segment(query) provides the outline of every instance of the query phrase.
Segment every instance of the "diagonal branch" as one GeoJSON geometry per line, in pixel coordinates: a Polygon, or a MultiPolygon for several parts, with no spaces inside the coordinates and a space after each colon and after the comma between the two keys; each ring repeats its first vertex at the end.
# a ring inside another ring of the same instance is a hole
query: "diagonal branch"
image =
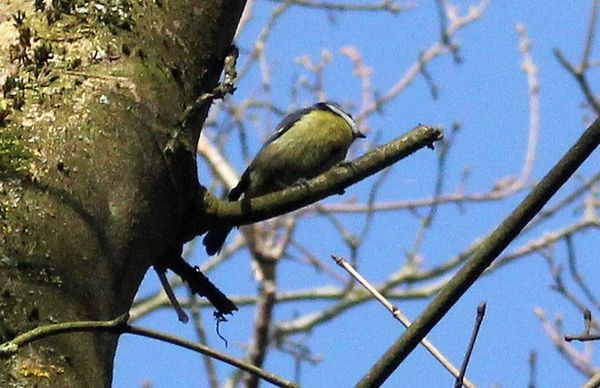
{"type": "Polygon", "coordinates": [[[407,134],[387,144],[381,146],[358,159],[352,162],[342,163],[317,177],[281,191],[252,199],[232,202],[220,201],[208,192],[203,193],[204,208],[206,213],[202,214],[197,225],[203,225],[208,220],[219,225],[244,225],[260,221],[293,211],[334,194],[342,192],[346,188],[380,171],[424,147],[431,147],[434,142],[442,138],[441,130],[428,126],[420,125],[407,134]]]}
{"type": "MultiPolygon", "coordinates": [[[[396,306],[390,302],[372,285],[349,263],[343,258],[338,256],[332,255],[332,259],[343,268],[367,290],[372,295],[391,312],[394,317],[407,329],[411,324],[410,319],[396,306]]],[[[425,337],[421,342],[421,343],[433,357],[441,363],[443,367],[449,371],[454,377],[461,380],[461,388],[463,382],[466,387],[471,388],[476,386],[464,377],[464,372],[465,366],[461,372],[425,337]]]]}
{"type": "Polygon", "coordinates": [[[362,379],[357,386],[362,387],[381,385],[429,332],[445,315],[449,310],[492,263],[496,258],[533,218],[566,181],[571,177],[579,166],[584,162],[600,143],[600,119],[597,119],[584,133],[575,144],[551,170],[534,188],[531,192],[518,206],[476,250],[472,257],[460,271],[453,277],[409,328],[391,347],[362,379]]]}

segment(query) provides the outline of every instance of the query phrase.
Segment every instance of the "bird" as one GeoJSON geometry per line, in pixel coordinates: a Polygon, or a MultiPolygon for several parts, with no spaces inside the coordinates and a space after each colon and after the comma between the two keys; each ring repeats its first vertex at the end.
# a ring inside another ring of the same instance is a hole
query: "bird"
{"type": "MultiPolygon", "coordinates": [[[[285,117],[277,126],[273,135],[269,137],[242,175],[238,184],[228,193],[227,201],[236,201],[242,198],[247,199],[265,195],[318,176],[344,160],[350,146],[356,139],[366,137],[359,130],[352,116],[334,102],[319,102],[314,105],[294,112],[285,117]]],[[[220,251],[232,227],[228,226],[216,226],[208,231],[202,240],[208,255],[214,255],[220,251]]]]}

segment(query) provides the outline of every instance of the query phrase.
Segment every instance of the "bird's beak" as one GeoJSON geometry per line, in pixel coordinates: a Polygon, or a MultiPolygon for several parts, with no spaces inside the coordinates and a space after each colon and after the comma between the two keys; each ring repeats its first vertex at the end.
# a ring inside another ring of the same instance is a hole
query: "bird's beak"
{"type": "Polygon", "coordinates": [[[356,131],[355,133],[355,137],[358,138],[366,138],[366,135],[359,131],[356,131]]]}

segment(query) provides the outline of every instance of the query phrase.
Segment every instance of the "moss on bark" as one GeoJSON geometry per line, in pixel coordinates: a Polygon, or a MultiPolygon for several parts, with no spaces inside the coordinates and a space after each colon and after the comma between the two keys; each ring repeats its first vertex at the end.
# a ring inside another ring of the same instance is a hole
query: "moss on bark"
{"type": "MultiPolygon", "coordinates": [[[[244,2],[227,0],[154,2],[134,1],[62,1],[50,9],[40,1],[14,1],[0,9],[0,35],[9,38],[0,42],[0,118],[0,338],[1,342],[38,325],[73,320],[111,319],[128,310],[140,282],[148,267],[181,246],[188,234],[189,216],[199,204],[194,149],[207,108],[194,115],[176,154],[164,152],[166,144],[173,138],[173,129],[188,104],[216,84],[244,2]]],[[[0,386],[109,386],[112,376],[112,365],[117,339],[113,334],[65,334],[27,346],[8,359],[0,360],[0,386]]]]}

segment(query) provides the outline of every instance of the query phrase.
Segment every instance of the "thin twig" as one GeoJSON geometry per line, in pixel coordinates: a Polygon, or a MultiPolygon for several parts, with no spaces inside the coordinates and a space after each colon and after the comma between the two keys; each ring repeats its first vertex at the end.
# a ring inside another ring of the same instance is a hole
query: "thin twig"
{"type": "Polygon", "coordinates": [[[455,63],[461,63],[462,59],[460,55],[459,48],[458,44],[456,44],[451,40],[451,36],[448,32],[448,14],[446,2],[445,0],[436,0],[436,4],[438,12],[438,17],[440,21],[440,40],[449,50],[452,53],[455,63]]]}
{"type": "Polygon", "coordinates": [[[269,19],[261,31],[247,60],[239,72],[238,79],[243,79],[249,72],[258,58],[261,51],[263,51],[267,41],[271,34],[278,20],[291,5],[291,0],[285,0],[273,10],[269,19]]]}
{"type": "Polygon", "coordinates": [[[366,205],[367,205],[367,210],[365,216],[365,220],[363,228],[359,236],[359,241],[365,241],[366,238],[373,223],[372,221],[375,214],[372,208],[376,201],[378,193],[386,179],[390,176],[391,168],[388,168],[380,173],[375,181],[371,187],[366,205]]]}
{"type": "Polygon", "coordinates": [[[450,41],[449,37],[447,33],[447,18],[445,0],[436,0],[435,2],[438,13],[438,17],[440,22],[440,32],[441,40],[444,44],[448,45],[450,41]]]}
{"type": "Polygon", "coordinates": [[[589,67],[590,59],[594,41],[595,35],[596,25],[597,27],[598,8],[600,8],[600,0],[594,0],[592,3],[592,10],[590,15],[590,19],[587,36],[581,60],[579,68],[584,73],[589,67]]]}
{"type": "Polygon", "coordinates": [[[556,203],[546,208],[539,213],[528,225],[527,230],[529,230],[541,223],[543,221],[549,218],[570,204],[578,198],[589,191],[596,183],[600,182],[600,170],[595,175],[579,187],[556,203]]]}
{"type": "Polygon", "coordinates": [[[239,179],[239,175],[235,171],[231,164],[225,159],[221,153],[217,151],[216,146],[205,136],[201,136],[198,142],[197,149],[198,154],[202,156],[206,160],[209,167],[212,171],[214,176],[218,177],[220,181],[224,183],[228,190],[234,187],[237,183],[239,179]]]}
{"type": "Polygon", "coordinates": [[[180,338],[172,336],[156,331],[133,326],[128,326],[124,333],[133,334],[155,339],[185,348],[214,358],[236,367],[249,373],[255,374],[264,380],[281,387],[299,387],[296,384],[250,364],[232,357],[200,344],[180,338]]]}
{"type": "Polygon", "coordinates": [[[526,27],[522,24],[517,24],[516,27],[520,43],[520,50],[522,54],[523,60],[521,67],[523,71],[527,76],[529,103],[529,121],[528,144],[525,159],[519,181],[513,184],[528,184],[533,170],[536,154],[536,150],[538,142],[539,126],[539,90],[540,88],[537,75],[538,71],[533,59],[531,52],[531,42],[527,34],[526,27]]]}
{"type": "MultiPolygon", "coordinates": [[[[365,288],[372,295],[407,329],[411,324],[410,319],[396,306],[390,302],[357,271],[354,268],[347,260],[339,256],[331,255],[332,259],[340,266],[343,268],[365,288]]],[[[435,359],[439,361],[445,369],[449,371],[456,379],[462,374],[427,338],[422,338],[421,343],[435,359]]],[[[474,384],[464,378],[464,374],[463,373],[464,385],[468,387],[474,387],[474,384]]]]}
{"type": "Polygon", "coordinates": [[[529,355],[528,363],[529,367],[529,379],[528,388],[536,388],[537,365],[537,354],[535,351],[531,351],[529,355]]]}
{"type": "Polygon", "coordinates": [[[592,107],[596,113],[600,115],[600,104],[596,98],[585,76],[585,72],[582,72],[582,70],[577,68],[568,61],[562,52],[558,49],[554,49],[554,53],[560,64],[575,78],[586,98],[588,102],[592,107]]]}
{"type": "MultiPolygon", "coordinates": [[[[270,257],[255,257],[256,264],[260,273],[260,296],[257,305],[255,315],[252,345],[249,352],[249,362],[256,366],[262,367],[265,359],[270,340],[270,329],[273,317],[274,307],[276,303],[276,270],[278,261],[270,257]]],[[[259,382],[256,374],[250,374],[244,377],[245,386],[249,388],[257,388],[259,382]]]]}
{"type": "MultiPolygon", "coordinates": [[[[291,4],[305,7],[333,11],[387,11],[395,14],[407,10],[414,8],[416,6],[414,3],[400,4],[391,0],[383,0],[379,3],[369,4],[363,4],[359,2],[353,3],[344,3],[323,1],[311,0],[291,0],[291,4]]],[[[286,0],[270,0],[272,1],[280,3],[284,2],[286,0]]]]}
{"type": "Polygon", "coordinates": [[[357,47],[353,46],[345,46],[340,49],[340,53],[348,57],[353,64],[353,73],[361,82],[361,109],[364,109],[374,103],[374,94],[372,84],[372,69],[364,63],[362,56],[357,47]]]}
{"type": "Polygon", "coordinates": [[[235,84],[238,78],[238,73],[236,67],[239,51],[236,46],[232,45],[230,48],[230,53],[225,57],[223,65],[224,77],[223,82],[219,83],[211,92],[206,92],[199,96],[193,103],[186,107],[181,119],[178,122],[185,128],[187,120],[188,120],[207,104],[211,104],[214,100],[223,98],[229,94],[233,94],[235,90],[235,84]]]}
{"type": "Polygon", "coordinates": [[[190,320],[188,316],[181,306],[176,297],[166,277],[166,269],[162,267],[158,266],[154,266],[155,272],[156,272],[161,284],[168,299],[175,310],[177,314],[179,322],[186,323],[190,320]]]}
{"type": "MultiPolygon", "coordinates": [[[[419,60],[406,71],[403,77],[384,94],[373,103],[357,115],[356,121],[360,123],[368,116],[375,112],[379,111],[382,107],[394,99],[399,94],[409,86],[423,70],[423,66],[430,62],[434,59],[448,51],[447,46],[442,42],[438,41],[421,53],[419,60]]],[[[471,7],[469,13],[462,17],[455,18],[446,30],[448,35],[452,36],[458,31],[481,17],[488,4],[489,0],[482,0],[478,6],[471,7]]]]}
{"type": "MultiPolygon", "coordinates": [[[[201,313],[201,309],[196,296],[192,291],[188,289],[188,296],[191,305],[190,308],[193,325],[199,344],[200,343],[208,347],[208,339],[203,323],[201,313]]],[[[218,377],[214,363],[212,358],[204,355],[202,357],[208,382],[211,388],[217,388],[220,386],[218,377]]]]}
{"type": "Polygon", "coordinates": [[[455,388],[462,388],[464,384],[464,378],[469,361],[477,338],[485,313],[486,309],[486,302],[481,302],[477,308],[477,312],[476,319],[471,338],[464,359],[460,372],[460,374],[457,378],[455,384],[455,388]]]}
{"type": "Polygon", "coordinates": [[[599,340],[600,338],[600,334],[591,334],[592,320],[592,315],[590,309],[585,309],[583,314],[584,318],[584,330],[581,334],[575,335],[570,335],[568,334],[564,336],[565,341],[570,342],[575,340],[583,342],[599,340]]]}
{"type": "MultiPolygon", "coordinates": [[[[417,265],[416,257],[420,253],[421,247],[425,239],[427,231],[429,230],[437,213],[438,208],[438,204],[433,204],[428,210],[427,215],[421,219],[418,231],[412,246],[407,253],[407,265],[413,267],[417,265]]],[[[452,131],[450,136],[446,136],[440,143],[438,146],[437,171],[433,193],[433,198],[440,196],[440,195],[444,188],[444,183],[446,168],[446,162],[449,150],[455,135],[457,131],[452,131]]]]}
{"type": "Polygon", "coordinates": [[[292,240],[291,242],[291,246],[298,250],[301,257],[296,258],[288,253],[287,254],[289,257],[298,261],[302,264],[306,264],[313,268],[317,272],[326,274],[340,284],[347,285],[347,279],[339,274],[339,272],[325,264],[324,262],[303,245],[296,241],[292,240]]]}
{"type": "Polygon", "coordinates": [[[0,356],[8,356],[17,352],[20,347],[38,340],[58,334],[89,331],[106,331],[120,333],[127,323],[129,316],[125,313],[112,320],[102,321],[75,321],[39,326],[22,334],[18,335],[11,340],[0,345],[0,356]]]}
{"type": "Polygon", "coordinates": [[[596,372],[595,368],[592,363],[590,358],[583,355],[574,347],[569,343],[565,341],[564,337],[559,328],[552,325],[545,316],[545,312],[541,308],[537,307],[534,311],[536,315],[541,322],[544,329],[561,355],[577,370],[589,377],[593,376],[596,372]]]}
{"type": "Polygon", "coordinates": [[[594,295],[590,288],[585,281],[580,273],[577,268],[577,260],[575,251],[575,247],[573,243],[571,235],[566,235],[565,240],[567,247],[567,257],[569,266],[569,271],[576,284],[577,284],[587,298],[590,303],[597,307],[600,307],[598,300],[594,295]]]}
{"type": "Polygon", "coordinates": [[[126,313],[114,319],[106,321],[76,321],[40,326],[17,336],[10,341],[0,344],[0,357],[6,357],[16,353],[20,347],[38,340],[63,333],[84,332],[109,332],[117,334],[132,334],[155,339],[188,349],[217,359],[247,372],[255,374],[262,379],[280,387],[299,387],[294,383],[286,380],[271,373],[203,345],[164,333],[126,324],[130,315],[126,313]]]}

